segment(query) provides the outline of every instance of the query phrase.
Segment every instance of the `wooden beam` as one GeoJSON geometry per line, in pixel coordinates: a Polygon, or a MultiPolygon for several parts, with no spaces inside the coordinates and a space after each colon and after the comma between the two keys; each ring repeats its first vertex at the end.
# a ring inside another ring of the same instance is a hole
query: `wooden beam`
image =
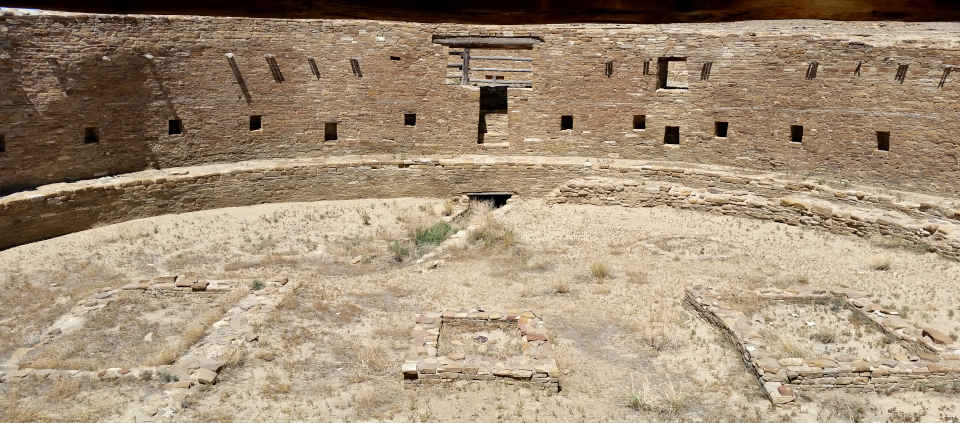
{"type": "Polygon", "coordinates": [[[434,36],[432,42],[455,48],[483,48],[526,49],[532,49],[535,44],[543,42],[538,37],[496,37],[474,36],[453,36],[443,37],[434,36]]]}
{"type": "Polygon", "coordinates": [[[476,71],[482,71],[503,72],[532,72],[532,69],[515,69],[495,68],[471,68],[471,70],[476,71]]]}
{"type": "Polygon", "coordinates": [[[510,80],[500,80],[474,79],[469,81],[472,83],[475,83],[483,85],[519,85],[517,84],[526,85],[532,85],[532,81],[510,80]]]}
{"type": "Polygon", "coordinates": [[[469,75],[470,67],[469,69],[470,63],[470,48],[464,48],[461,56],[463,60],[462,69],[462,76],[461,85],[468,85],[470,81],[469,75]]]}
{"type": "Polygon", "coordinates": [[[528,62],[532,62],[532,58],[523,57],[501,56],[474,56],[473,59],[480,60],[496,60],[513,61],[528,62]]]}

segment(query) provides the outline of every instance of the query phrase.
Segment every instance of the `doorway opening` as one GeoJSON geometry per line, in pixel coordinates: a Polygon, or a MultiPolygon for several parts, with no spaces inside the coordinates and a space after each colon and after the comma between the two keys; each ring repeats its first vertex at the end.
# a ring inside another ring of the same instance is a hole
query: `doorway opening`
{"type": "Polygon", "coordinates": [[[477,143],[482,144],[489,140],[500,140],[505,141],[508,131],[508,113],[507,86],[489,86],[487,87],[480,87],[480,100],[477,143]]]}

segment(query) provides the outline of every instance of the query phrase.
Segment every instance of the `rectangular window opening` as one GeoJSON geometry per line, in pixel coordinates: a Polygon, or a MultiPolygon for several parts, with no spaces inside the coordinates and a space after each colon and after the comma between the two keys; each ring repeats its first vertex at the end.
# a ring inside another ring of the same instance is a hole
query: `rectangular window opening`
{"type": "Polygon", "coordinates": [[[642,75],[649,75],[650,73],[650,63],[651,61],[652,60],[648,59],[643,62],[643,68],[642,75]]]}
{"type": "Polygon", "coordinates": [[[337,122],[325,122],[324,127],[324,141],[335,141],[338,139],[337,122]]]}
{"type": "Polygon", "coordinates": [[[89,144],[98,143],[100,138],[99,136],[99,132],[98,128],[94,127],[88,127],[84,129],[84,140],[83,140],[85,144],[89,144]]]}
{"type": "Polygon", "coordinates": [[[402,59],[398,56],[390,56],[390,60],[395,61],[399,61],[402,59]]]}
{"type": "Polygon", "coordinates": [[[721,138],[726,138],[728,130],[728,122],[724,122],[716,121],[715,124],[715,136],[721,138]]]}
{"type": "Polygon", "coordinates": [[[686,67],[686,57],[659,57],[657,65],[658,79],[658,89],[669,89],[686,90],[688,87],[688,83],[686,67]]]}
{"type": "Polygon", "coordinates": [[[415,126],[416,124],[416,114],[408,113],[409,114],[404,114],[404,125],[407,126],[415,126]]]}
{"type": "Polygon", "coordinates": [[[646,125],[645,124],[645,115],[634,115],[633,118],[633,129],[638,130],[640,130],[645,129],[646,125]]]}
{"type": "Polygon", "coordinates": [[[876,131],[877,141],[877,149],[881,151],[889,151],[890,145],[890,133],[887,131],[876,131]]]}
{"type": "Polygon", "coordinates": [[[254,115],[249,117],[249,131],[257,131],[262,129],[262,116],[258,115],[254,115]]]}
{"type": "Polygon", "coordinates": [[[610,76],[611,78],[614,72],[614,62],[612,61],[607,61],[605,64],[605,76],[609,78],[610,76]]]}
{"type": "Polygon", "coordinates": [[[561,117],[561,130],[572,130],[573,128],[573,116],[571,115],[564,115],[562,116],[561,117]]]}
{"type": "Polygon", "coordinates": [[[796,143],[802,143],[803,135],[803,125],[791,125],[790,129],[791,131],[791,136],[790,141],[796,143]]]}
{"type": "Polygon", "coordinates": [[[679,126],[665,126],[664,144],[669,144],[676,145],[680,143],[679,136],[679,126]]]}
{"type": "Polygon", "coordinates": [[[173,135],[182,134],[182,119],[173,119],[168,121],[168,134],[173,135]]]}
{"type": "Polygon", "coordinates": [[[5,136],[4,135],[0,135],[0,153],[2,153],[6,152],[5,136]]]}

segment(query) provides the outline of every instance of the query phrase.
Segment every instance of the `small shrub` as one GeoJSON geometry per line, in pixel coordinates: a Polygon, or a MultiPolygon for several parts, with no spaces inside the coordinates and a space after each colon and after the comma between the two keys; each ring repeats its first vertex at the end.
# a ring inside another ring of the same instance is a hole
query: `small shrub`
{"type": "Polygon", "coordinates": [[[368,226],[371,225],[371,217],[368,211],[364,209],[360,208],[356,209],[356,210],[361,220],[361,222],[364,226],[368,226]]]}
{"type": "Polygon", "coordinates": [[[250,288],[255,291],[257,291],[262,289],[266,286],[259,280],[255,280],[250,284],[250,288]]]}
{"type": "Polygon", "coordinates": [[[432,244],[440,244],[450,236],[456,230],[445,222],[439,222],[429,227],[417,229],[415,235],[415,242],[417,246],[432,244]]]}
{"type": "Polygon", "coordinates": [[[835,333],[827,331],[821,331],[811,335],[810,338],[821,343],[826,344],[831,344],[837,342],[837,337],[835,333]]]}
{"type": "Polygon", "coordinates": [[[390,245],[390,251],[394,260],[399,263],[404,261],[410,254],[410,249],[405,242],[394,240],[390,245]]]}
{"type": "Polygon", "coordinates": [[[600,280],[608,279],[612,276],[612,272],[607,265],[601,262],[596,262],[590,265],[590,270],[591,274],[595,279],[600,280]]]}

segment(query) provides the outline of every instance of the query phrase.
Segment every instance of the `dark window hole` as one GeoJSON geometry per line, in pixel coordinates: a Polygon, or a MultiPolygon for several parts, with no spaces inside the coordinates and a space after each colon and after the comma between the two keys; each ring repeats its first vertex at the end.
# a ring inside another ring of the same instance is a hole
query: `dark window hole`
{"type": "Polygon", "coordinates": [[[249,131],[257,131],[262,129],[262,116],[258,115],[254,115],[249,117],[249,131]]]}
{"type": "Polygon", "coordinates": [[[727,137],[728,129],[728,122],[724,122],[716,121],[715,124],[715,136],[723,138],[727,137]]]}
{"type": "Polygon", "coordinates": [[[803,138],[803,126],[799,125],[791,125],[790,130],[791,128],[791,142],[801,143],[803,138]]]}
{"type": "Polygon", "coordinates": [[[338,139],[337,122],[325,122],[324,129],[324,141],[335,141],[338,139]]]}
{"type": "Polygon", "coordinates": [[[182,134],[182,120],[178,119],[168,120],[168,134],[171,135],[182,134]]]}
{"type": "Polygon", "coordinates": [[[415,126],[416,124],[416,114],[408,113],[409,114],[404,114],[404,125],[407,126],[415,126]]]}
{"type": "Polygon", "coordinates": [[[572,130],[573,128],[573,116],[571,115],[564,115],[562,116],[561,117],[561,130],[572,130]]]}
{"type": "Polygon", "coordinates": [[[664,144],[673,144],[675,145],[680,143],[679,134],[679,126],[665,126],[664,144]]]}
{"type": "Polygon", "coordinates": [[[83,140],[85,144],[91,144],[99,142],[99,133],[98,128],[94,127],[88,127],[84,129],[84,138],[83,140]]]}
{"type": "Polygon", "coordinates": [[[633,118],[633,129],[645,129],[646,125],[645,124],[645,115],[634,115],[633,118]]]}
{"type": "Polygon", "coordinates": [[[890,147],[890,133],[887,131],[876,131],[877,141],[877,149],[883,151],[889,151],[890,147]]]}
{"type": "Polygon", "coordinates": [[[390,56],[390,60],[395,61],[399,61],[402,59],[398,56],[390,56]]]}
{"type": "Polygon", "coordinates": [[[6,152],[5,136],[4,135],[0,135],[0,153],[6,152]]]}

